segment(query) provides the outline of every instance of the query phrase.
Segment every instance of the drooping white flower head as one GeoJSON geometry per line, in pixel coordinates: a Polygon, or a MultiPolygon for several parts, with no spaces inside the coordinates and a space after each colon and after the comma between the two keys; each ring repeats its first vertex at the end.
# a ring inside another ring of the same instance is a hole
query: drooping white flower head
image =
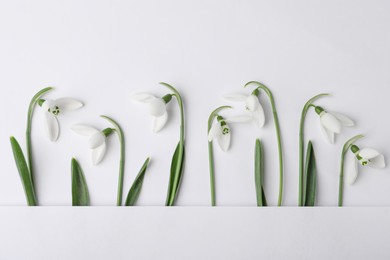
{"type": "Polygon", "coordinates": [[[71,98],[62,98],[54,100],[45,100],[41,99],[37,102],[41,107],[45,115],[45,122],[46,120],[45,129],[51,141],[55,141],[58,139],[60,130],[59,129],[59,123],[57,117],[64,112],[76,110],[82,107],[83,103],[75,99],[71,98]]]}
{"type": "Polygon", "coordinates": [[[165,95],[164,97],[160,98],[154,96],[148,93],[137,93],[132,95],[132,98],[138,101],[146,103],[149,105],[149,110],[150,114],[153,118],[153,132],[157,133],[158,132],[164,127],[167,122],[168,118],[168,115],[166,107],[168,102],[171,100],[172,96],[171,94],[165,95]]]}
{"type": "Polygon", "coordinates": [[[221,116],[217,115],[217,120],[211,127],[208,134],[208,141],[211,142],[216,139],[221,149],[226,152],[229,148],[230,146],[231,135],[231,131],[229,126],[228,123],[232,123],[247,122],[253,119],[249,116],[239,116],[231,117],[226,119],[221,116]]]}
{"type": "Polygon", "coordinates": [[[252,121],[255,122],[258,127],[261,128],[264,126],[265,122],[265,117],[263,108],[258,98],[258,90],[256,89],[250,95],[236,94],[229,94],[224,96],[225,99],[229,101],[240,102],[244,102],[245,104],[245,108],[248,113],[250,116],[252,121]]]}
{"type": "Polygon", "coordinates": [[[370,148],[366,148],[360,149],[356,145],[352,145],[351,150],[354,154],[355,156],[351,158],[350,163],[350,167],[348,175],[347,180],[349,184],[353,184],[356,180],[358,177],[358,164],[362,165],[363,166],[368,166],[374,168],[383,168],[386,166],[384,156],[377,151],[377,150],[370,148]]]}
{"type": "Polygon", "coordinates": [[[71,128],[74,132],[83,136],[85,136],[89,137],[89,147],[92,151],[92,161],[94,165],[96,165],[100,163],[104,157],[104,156],[106,152],[106,137],[110,134],[112,133],[113,129],[109,128],[107,128],[101,131],[93,127],[85,125],[80,124],[76,124],[71,127],[71,128]]]}
{"type": "Polygon", "coordinates": [[[325,136],[328,141],[332,144],[334,143],[335,135],[340,133],[343,126],[345,126],[349,127],[354,126],[354,122],[349,118],[346,116],[339,113],[326,111],[321,107],[316,105],[315,110],[318,115],[319,115],[320,119],[320,124],[321,130],[325,136]]]}

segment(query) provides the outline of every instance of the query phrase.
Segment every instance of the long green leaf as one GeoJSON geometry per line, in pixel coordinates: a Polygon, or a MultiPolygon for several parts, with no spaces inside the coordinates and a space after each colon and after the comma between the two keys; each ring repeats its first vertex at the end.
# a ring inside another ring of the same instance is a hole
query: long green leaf
{"type": "Polygon", "coordinates": [[[16,165],[21,179],[25,194],[28,206],[37,206],[37,201],[36,199],[34,187],[32,182],[31,177],[27,164],[26,160],[19,144],[15,138],[14,137],[10,137],[11,144],[16,165]]]}
{"type": "Polygon", "coordinates": [[[306,173],[305,172],[306,180],[306,191],[305,206],[315,206],[316,192],[317,179],[316,172],[316,163],[314,151],[313,146],[311,141],[309,141],[307,150],[306,159],[306,165],[305,169],[306,173]]]}
{"type": "Polygon", "coordinates": [[[267,202],[264,189],[262,185],[262,198],[263,206],[267,206],[267,202]]]}
{"type": "Polygon", "coordinates": [[[176,147],[172,160],[171,167],[170,176],[166,206],[173,206],[175,202],[179,187],[182,179],[184,164],[185,153],[184,142],[183,143],[179,142],[176,147]],[[177,181],[176,185],[175,185],[174,181],[177,181]],[[176,187],[175,190],[174,189],[173,191],[174,187],[176,187]],[[174,176],[179,176],[177,177],[174,176]]]}
{"type": "Polygon", "coordinates": [[[262,145],[261,141],[258,139],[256,139],[255,146],[255,183],[257,202],[257,206],[265,206],[265,204],[263,198],[265,197],[263,187],[264,166],[263,148],[262,145]]]}
{"type": "Polygon", "coordinates": [[[72,206],[89,206],[90,204],[90,200],[88,188],[82,169],[76,159],[72,158],[71,164],[72,180],[72,206]]]}
{"type": "Polygon", "coordinates": [[[150,158],[147,158],[140,170],[133,183],[129,191],[125,202],[125,206],[134,206],[140,194],[143,183],[144,178],[148,165],[150,161],[150,158]]]}

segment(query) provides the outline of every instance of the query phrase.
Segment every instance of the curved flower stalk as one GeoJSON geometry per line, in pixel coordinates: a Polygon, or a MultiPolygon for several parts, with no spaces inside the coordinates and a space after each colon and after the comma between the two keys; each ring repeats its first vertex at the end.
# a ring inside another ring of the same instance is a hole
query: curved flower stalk
{"type": "Polygon", "coordinates": [[[279,166],[279,189],[278,202],[278,206],[282,206],[283,192],[283,182],[284,178],[283,173],[284,170],[283,165],[283,155],[281,137],[280,126],[274,98],[270,89],[263,84],[259,82],[255,81],[251,81],[247,83],[246,83],[244,87],[246,87],[250,85],[255,85],[256,87],[255,89],[252,93],[252,95],[256,95],[256,100],[258,101],[257,95],[258,96],[260,90],[263,90],[267,95],[270,101],[273,113],[274,122],[278,146],[279,166]]]}
{"type": "Polygon", "coordinates": [[[133,99],[148,104],[149,108],[150,115],[153,117],[153,132],[156,133],[160,131],[165,125],[168,119],[168,114],[166,108],[167,104],[171,101],[172,97],[172,94],[168,94],[160,98],[156,97],[153,95],[146,93],[137,93],[132,96],[133,99]]]}
{"type": "Polygon", "coordinates": [[[358,140],[364,137],[363,135],[357,135],[348,140],[345,144],[342,151],[341,158],[340,170],[339,191],[339,198],[338,205],[340,208],[343,204],[343,199],[344,177],[344,162],[346,153],[350,150],[354,155],[349,162],[350,168],[347,177],[347,181],[350,185],[354,184],[358,176],[358,164],[364,167],[366,166],[374,168],[383,168],[386,166],[384,156],[374,149],[370,148],[364,148],[360,149],[357,145],[353,144],[358,140]]]}
{"type": "Polygon", "coordinates": [[[211,204],[212,206],[216,206],[215,184],[215,182],[214,163],[213,148],[213,144],[211,140],[210,139],[210,133],[214,119],[215,117],[219,116],[218,113],[224,109],[231,108],[230,106],[221,106],[213,111],[210,115],[208,121],[208,126],[207,131],[209,139],[208,142],[208,148],[209,162],[210,182],[211,200],[211,204]]]}
{"type": "Polygon", "coordinates": [[[182,98],[179,92],[172,86],[163,82],[159,83],[169,89],[174,93],[168,95],[174,96],[177,100],[179,106],[180,112],[180,139],[174,153],[171,165],[171,170],[169,183],[166,202],[166,206],[174,206],[175,202],[177,198],[179,187],[183,176],[184,170],[185,148],[185,128],[184,111],[184,107],[182,98]]]}
{"type": "Polygon", "coordinates": [[[92,151],[92,159],[94,166],[100,163],[104,157],[106,150],[106,138],[115,132],[118,135],[120,146],[119,175],[118,180],[117,202],[117,206],[122,206],[123,188],[124,170],[125,164],[125,143],[124,134],[122,129],[118,123],[113,119],[104,115],[100,116],[109,122],[113,125],[113,128],[106,128],[100,131],[90,126],[78,124],[72,126],[71,129],[75,132],[81,135],[89,137],[89,147],[92,151]]]}
{"type": "Polygon", "coordinates": [[[212,206],[216,206],[215,183],[214,163],[213,152],[213,143],[212,141],[216,139],[221,149],[226,152],[229,148],[230,144],[231,132],[228,123],[241,122],[247,122],[251,118],[244,116],[240,116],[228,118],[226,119],[219,115],[219,111],[220,112],[225,109],[232,108],[231,106],[221,106],[214,110],[210,115],[208,121],[208,129],[207,127],[208,135],[208,143],[209,163],[210,179],[211,201],[212,206]],[[216,117],[217,122],[213,123],[216,117]]]}
{"type": "Polygon", "coordinates": [[[357,135],[347,140],[348,141],[344,144],[341,155],[340,167],[339,184],[339,188],[338,205],[340,208],[343,204],[343,199],[344,179],[344,164],[345,156],[348,151],[352,146],[355,142],[364,137],[363,135],[357,135]]]}
{"type": "Polygon", "coordinates": [[[41,90],[35,94],[31,100],[28,108],[27,121],[26,134],[26,138],[27,154],[28,168],[30,173],[31,179],[32,184],[34,185],[34,169],[33,164],[32,143],[31,136],[32,126],[32,122],[34,111],[39,99],[45,94],[50,91],[54,89],[53,87],[48,87],[41,90]]]}
{"type": "Polygon", "coordinates": [[[143,102],[149,105],[149,111],[154,120],[153,125],[153,131],[158,132],[164,127],[168,119],[168,114],[166,110],[166,106],[172,99],[172,97],[175,97],[178,103],[180,111],[180,139],[176,147],[172,160],[170,172],[170,176],[168,189],[166,201],[166,206],[174,206],[175,202],[177,198],[179,188],[183,174],[184,167],[185,149],[185,131],[184,108],[183,101],[181,96],[179,92],[172,86],[164,82],[160,82],[159,84],[161,84],[173,92],[168,94],[160,98],[159,98],[147,93],[138,93],[131,96],[138,101],[143,102]]]}
{"type": "Polygon", "coordinates": [[[314,107],[313,102],[324,96],[328,96],[330,94],[319,94],[308,100],[305,104],[302,111],[301,116],[300,122],[299,139],[299,192],[298,205],[302,207],[305,203],[304,193],[303,188],[305,186],[304,179],[304,170],[305,172],[304,165],[305,158],[304,151],[304,126],[305,120],[307,113],[310,108],[310,107],[314,107]]]}

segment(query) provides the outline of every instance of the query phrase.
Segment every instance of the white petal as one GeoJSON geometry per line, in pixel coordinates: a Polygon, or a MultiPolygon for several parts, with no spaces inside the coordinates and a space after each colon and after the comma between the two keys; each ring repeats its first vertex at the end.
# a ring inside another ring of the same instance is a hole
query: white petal
{"type": "Polygon", "coordinates": [[[68,111],[77,110],[83,106],[83,103],[75,99],[71,98],[61,98],[56,100],[55,99],[55,104],[61,109],[59,110],[68,111]]]}
{"type": "Polygon", "coordinates": [[[334,133],[327,129],[321,124],[320,123],[321,131],[329,142],[332,144],[334,144],[334,133]]]}
{"type": "Polygon", "coordinates": [[[101,132],[97,132],[90,137],[89,142],[89,148],[94,149],[100,146],[104,143],[105,143],[106,139],[105,135],[101,132]]]}
{"type": "Polygon", "coordinates": [[[250,115],[243,115],[239,116],[233,116],[228,118],[224,120],[227,123],[244,123],[249,122],[253,119],[252,118],[250,115]]]}
{"type": "Polygon", "coordinates": [[[156,133],[160,131],[165,125],[168,119],[168,114],[166,111],[162,116],[154,118],[153,127],[153,132],[156,133]]]}
{"type": "Polygon", "coordinates": [[[164,100],[160,98],[157,98],[149,102],[149,105],[150,113],[152,116],[159,117],[166,113],[166,104],[164,100]]]}
{"type": "Polygon", "coordinates": [[[229,149],[231,136],[230,131],[230,129],[226,126],[229,130],[229,133],[225,134],[221,134],[217,136],[217,139],[218,143],[222,150],[226,152],[229,149]]]}
{"type": "Polygon", "coordinates": [[[333,115],[329,113],[325,112],[320,116],[320,118],[321,124],[327,129],[334,133],[340,133],[341,131],[341,124],[339,120],[333,115]]]}
{"type": "Polygon", "coordinates": [[[222,135],[222,130],[219,122],[215,123],[214,123],[210,129],[209,133],[208,134],[208,141],[210,142],[220,135],[222,135]]]}
{"type": "Polygon", "coordinates": [[[250,111],[254,111],[257,110],[258,107],[261,106],[259,101],[258,97],[254,95],[251,95],[247,97],[246,102],[246,109],[250,111]]]}
{"type": "Polygon", "coordinates": [[[379,154],[379,155],[371,159],[368,165],[369,166],[375,168],[385,168],[386,165],[385,162],[384,156],[381,154],[379,154]]]}
{"type": "Polygon", "coordinates": [[[104,157],[106,150],[106,144],[105,142],[100,146],[92,150],[92,160],[94,165],[95,165],[99,164],[104,157]]]}
{"type": "Polygon", "coordinates": [[[59,135],[59,124],[56,117],[52,114],[48,112],[46,112],[45,115],[46,126],[45,128],[50,140],[54,142],[55,141],[58,139],[59,135]]]}
{"type": "Polygon", "coordinates": [[[342,114],[335,112],[331,111],[333,112],[329,112],[332,114],[340,121],[343,126],[354,126],[354,124],[353,120],[352,120],[348,117],[342,114]]]}
{"type": "Polygon", "coordinates": [[[156,97],[148,93],[135,93],[137,94],[132,94],[131,97],[132,99],[142,102],[148,103],[153,100],[157,98],[156,97]]]}
{"type": "Polygon", "coordinates": [[[371,148],[364,148],[360,150],[359,153],[360,156],[365,159],[371,159],[381,154],[376,150],[371,148]]]}
{"type": "Polygon", "coordinates": [[[256,110],[252,112],[252,118],[258,127],[261,128],[264,126],[265,122],[265,118],[264,111],[261,105],[259,104],[256,110]]]}
{"type": "Polygon", "coordinates": [[[347,183],[351,185],[355,182],[358,176],[358,162],[356,158],[352,156],[348,164],[349,166],[347,177],[347,183]]]}
{"type": "Polygon", "coordinates": [[[74,124],[76,125],[72,125],[71,128],[75,133],[85,136],[91,136],[96,133],[100,131],[99,130],[94,128],[94,127],[89,126],[80,124],[74,124]]]}
{"type": "Polygon", "coordinates": [[[223,98],[229,101],[238,102],[245,102],[248,97],[248,95],[238,94],[226,94],[228,95],[224,95],[223,98]]]}

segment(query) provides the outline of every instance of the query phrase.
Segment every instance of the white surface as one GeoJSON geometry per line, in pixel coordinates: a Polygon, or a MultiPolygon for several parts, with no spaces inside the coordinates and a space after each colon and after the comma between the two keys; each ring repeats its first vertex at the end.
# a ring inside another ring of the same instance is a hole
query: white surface
{"type": "MultiPolygon", "coordinates": [[[[186,168],[178,203],[187,206],[206,205],[210,203],[207,153],[206,124],[209,113],[218,106],[226,103],[220,98],[222,94],[243,91],[242,86],[249,80],[260,80],[274,91],[281,124],[285,161],[285,188],[284,205],[296,206],[298,189],[298,124],[302,106],[312,95],[328,91],[334,95],[317,103],[350,116],[357,122],[356,128],[348,129],[337,137],[336,145],[328,145],[322,137],[314,113],[310,111],[307,121],[307,139],[313,139],[318,161],[318,206],[335,206],[337,199],[340,149],[347,138],[358,133],[367,134],[360,146],[375,147],[388,157],[389,140],[390,30],[389,1],[381,1],[91,1],[16,1],[0,1],[0,85],[3,93],[0,105],[0,117],[3,123],[0,132],[0,205],[25,205],[24,195],[11,153],[8,137],[14,134],[24,147],[25,120],[28,102],[33,94],[43,87],[54,85],[57,89],[47,96],[51,98],[69,96],[81,99],[87,105],[81,110],[61,117],[61,135],[58,143],[49,143],[43,131],[42,116],[37,113],[33,124],[33,136],[38,194],[41,205],[71,205],[70,158],[76,156],[82,164],[89,186],[93,205],[115,205],[117,184],[118,142],[114,137],[110,139],[107,157],[99,167],[92,166],[86,140],[68,130],[73,123],[86,123],[102,128],[108,125],[97,115],[106,114],[118,120],[126,131],[127,151],[125,186],[126,192],[145,158],[150,154],[153,160],[145,179],[138,205],[164,205],[171,155],[178,139],[178,111],[175,103],[170,104],[171,119],[165,129],[158,135],[151,134],[151,123],[146,107],[129,100],[130,93],[144,91],[162,95],[166,91],[156,83],[164,80],[180,90],[185,100],[187,124],[187,155],[186,168]]],[[[292,259],[388,259],[389,208],[374,208],[259,209],[255,208],[181,208],[169,209],[150,207],[130,209],[102,208],[79,209],[63,208],[4,208],[0,209],[0,259],[13,259],[127,259],[131,256],[140,259],[198,259],[292,259]]],[[[261,100],[268,116],[265,128],[260,131],[253,125],[234,125],[232,148],[227,154],[215,149],[218,205],[255,206],[255,193],[253,185],[253,147],[256,136],[263,138],[266,154],[266,191],[269,204],[276,205],[278,187],[276,144],[268,101],[262,96],[261,100]]],[[[346,188],[345,206],[390,206],[390,170],[364,170],[356,184],[346,188]]]]}
{"type": "Polygon", "coordinates": [[[389,208],[325,208],[300,209],[296,208],[229,208],[225,207],[215,208],[190,207],[174,208],[141,207],[133,208],[116,208],[96,207],[91,209],[83,208],[34,208],[2,207],[0,211],[2,218],[0,225],[1,233],[9,236],[0,235],[1,248],[0,259],[120,259],[195,259],[247,259],[316,259],[320,260],[357,259],[389,259],[390,255],[388,244],[390,237],[390,227],[386,224],[390,215],[389,208]]]}
{"type": "MultiPolygon", "coordinates": [[[[114,205],[117,182],[118,141],[110,137],[107,157],[99,167],[92,167],[86,139],[71,132],[68,128],[74,123],[84,123],[103,128],[108,124],[97,116],[104,113],[118,120],[124,128],[127,139],[126,192],[147,155],[152,155],[152,164],[147,173],[139,205],[164,205],[171,155],[178,140],[178,110],[174,101],[170,105],[171,119],[165,129],[158,135],[150,133],[151,121],[146,107],[128,99],[131,92],[146,91],[162,95],[167,91],[156,82],[164,81],[172,84],[180,90],[185,100],[187,124],[187,157],[185,173],[178,201],[178,205],[210,205],[207,151],[206,122],[210,111],[225,103],[220,95],[233,92],[246,92],[241,88],[248,80],[259,80],[268,85],[274,92],[281,122],[285,162],[285,188],[284,205],[296,205],[298,189],[298,127],[301,108],[308,98],[321,92],[328,92],[334,95],[317,103],[331,110],[340,111],[352,117],[357,123],[355,128],[347,130],[338,137],[336,145],[327,144],[320,133],[317,118],[312,110],[307,119],[307,139],[313,139],[318,160],[318,206],[334,206],[337,202],[338,177],[340,151],[345,139],[362,132],[368,136],[359,144],[376,148],[386,155],[390,145],[388,111],[390,55],[389,2],[383,1],[222,1],[3,1],[0,5],[0,83],[3,93],[0,109],[3,122],[0,134],[1,163],[0,205],[25,205],[24,197],[12,156],[8,136],[15,135],[24,146],[25,117],[28,103],[32,95],[42,88],[51,85],[57,88],[46,97],[54,98],[68,96],[81,99],[87,105],[82,110],[64,115],[61,119],[61,135],[58,143],[50,143],[43,132],[41,115],[37,114],[33,123],[33,136],[38,194],[41,205],[69,205],[71,200],[70,187],[70,159],[73,155],[79,159],[85,171],[93,205],[114,205]]],[[[263,94],[261,98],[268,116],[265,128],[259,131],[254,125],[234,125],[232,146],[228,154],[216,149],[217,200],[219,205],[255,205],[253,166],[254,141],[257,136],[263,139],[266,155],[266,194],[271,205],[276,205],[278,176],[275,136],[269,103],[263,94]]],[[[390,206],[390,175],[388,170],[365,169],[355,186],[346,188],[345,205],[390,206]]],[[[234,113],[239,113],[240,104],[235,104],[237,109],[234,113]]]]}

